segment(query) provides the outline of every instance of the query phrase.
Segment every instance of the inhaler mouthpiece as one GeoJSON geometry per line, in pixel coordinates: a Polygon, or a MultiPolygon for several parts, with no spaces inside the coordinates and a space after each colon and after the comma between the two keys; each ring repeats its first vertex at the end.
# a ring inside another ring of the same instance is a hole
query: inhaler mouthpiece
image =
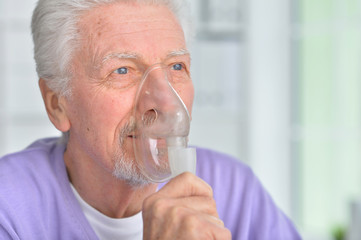
{"type": "Polygon", "coordinates": [[[187,146],[190,127],[190,117],[185,105],[177,93],[170,84],[171,80],[171,75],[166,67],[161,64],[156,64],[146,71],[140,84],[135,101],[134,116],[136,129],[133,140],[134,154],[137,165],[141,171],[147,178],[153,182],[163,182],[183,172],[187,171],[195,173],[196,157],[196,153],[195,148],[188,148],[187,146]]]}

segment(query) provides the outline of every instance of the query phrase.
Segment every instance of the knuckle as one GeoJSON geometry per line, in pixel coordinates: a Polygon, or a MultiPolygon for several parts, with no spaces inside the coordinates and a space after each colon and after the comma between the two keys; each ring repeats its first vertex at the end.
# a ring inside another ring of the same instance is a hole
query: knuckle
{"type": "Polygon", "coordinates": [[[152,208],[154,212],[158,213],[162,211],[167,208],[167,201],[168,203],[167,199],[163,198],[159,198],[155,200],[152,205],[152,208]]]}
{"type": "Polygon", "coordinates": [[[191,232],[195,232],[198,229],[200,229],[200,223],[199,219],[196,215],[190,214],[183,218],[182,224],[184,227],[186,229],[191,232]]]}
{"type": "Polygon", "coordinates": [[[211,186],[206,183],[204,189],[205,192],[206,190],[206,195],[213,199],[213,190],[211,186]]]}
{"type": "Polygon", "coordinates": [[[213,216],[218,217],[218,215],[216,203],[215,199],[211,197],[208,197],[204,199],[204,203],[206,204],[203,205],[205,209],[204,208],[204,212],[213,216]]]}
{"type": "Polygon", "coordinates": [[[214,198],[209,198],[208,203],[210,207],[212,210],[216,210],[216,202],[214,198]]]}
{"type": "Polygon", "coordinates": [[[154,196],[152,195],[148,197],[143,200],[142,206],[142,210],[145,211],[151,208],[152,203],[153,205],[154,200],[154,196]]]}
{"type": "Polygon", "coordinates": [[[184,172],[183,174],[182,172],[182,178],[185,179],[183,180],[187,182],[191,182],[195,181],[195,177],[196,179],[195,175],[191,174],[193,173],[188,172],[184,172]]]}
{"type": "Polygon", "coordinates": [[[178,206],[173,206],[169,211],[169,215],[171,219],[175,219],[179,218],[184,215],[185,210],[184,207],[178,206]]]}
{"type": "Polygon", "coordinates": [[[209,198],[213,198],[213,191],[210,187],[208,188],[203,189],[205,190],[205,194],[203,194],[209,198]]]}
{"type": "MultiPolygon", "coordinates": [[[[200,192],[205,196],[213,197],[213,190],[211,186],[203,180],[199,178],[193,174],[188,172],[184,172],[186,173],[182,173],[182,181],[189,186],[190,186],[190,189],[194,188],[200,190],[199,193],[200,192]]],[[[199,191],[195,191],[197,192],[199,191]]]]}
{"type": "Polygon", "coordinates": [[[143,211],[151,211],[156,213],[161,211],[162,210],[167,207],[167,204],[168,200],[164,198],[161,198],[155,195],[153,195],[147,198],[143,201],[143,211]]]}

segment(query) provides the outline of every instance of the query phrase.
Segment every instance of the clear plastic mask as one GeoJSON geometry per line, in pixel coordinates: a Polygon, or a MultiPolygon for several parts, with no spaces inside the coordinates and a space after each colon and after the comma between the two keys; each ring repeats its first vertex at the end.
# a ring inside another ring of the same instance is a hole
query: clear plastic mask
{"type": "Polygon", "coordinates": [[[195,173],[196,157],[195,148],[187,148],[188,137],[190,126],[190,117],[185,105],[170,83],[173,79],[170,70],[165,66],[161,64],[155,64],[145,72],[136,95],[134,111],[134,116],[136,129],[133,140],[134,152],[136,162],[139,168],[148,179],[154,182],[163,182],[183,172],[188,171],[195,173]]]}

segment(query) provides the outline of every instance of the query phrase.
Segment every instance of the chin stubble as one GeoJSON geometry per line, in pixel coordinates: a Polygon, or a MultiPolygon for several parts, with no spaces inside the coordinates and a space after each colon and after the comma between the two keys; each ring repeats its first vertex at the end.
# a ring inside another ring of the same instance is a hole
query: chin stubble
{"type": "Polygon", "coordinates": [[[135,159],[131,158],[126,151],[125,146],[125,140],[128,136],[134,132],[135,127],[134,120],[131,119],[121,130],[120,135],[119,142],[119,146],[116,151],[113,157],[114,164],[113,176],[122,181],[124,181],[131,186],[135,188],[142,187],[151,183],[139,170],[135,163],[135,159]]]}

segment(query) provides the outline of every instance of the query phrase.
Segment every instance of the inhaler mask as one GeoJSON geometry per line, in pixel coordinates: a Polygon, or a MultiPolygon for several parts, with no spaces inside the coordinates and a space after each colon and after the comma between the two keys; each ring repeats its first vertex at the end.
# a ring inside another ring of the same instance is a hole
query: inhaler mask
{"type": "Polygon", "coordinates": [[[183,172],[187,171],[195,173],[196,157],[196,153],[195,148],[188,148],[187,145],[190,126],[190,117],[185,105],[177,93],[169,83],[172,82],[170,70],[165,66],[161,64],[157,64],[152,66],[145,72],[136,95],[134,111],[134,115],[136,130],[133,140],[134,154],[137,165],[141,171],[147,178],[153,182],[163,182],[183,172]]]}

